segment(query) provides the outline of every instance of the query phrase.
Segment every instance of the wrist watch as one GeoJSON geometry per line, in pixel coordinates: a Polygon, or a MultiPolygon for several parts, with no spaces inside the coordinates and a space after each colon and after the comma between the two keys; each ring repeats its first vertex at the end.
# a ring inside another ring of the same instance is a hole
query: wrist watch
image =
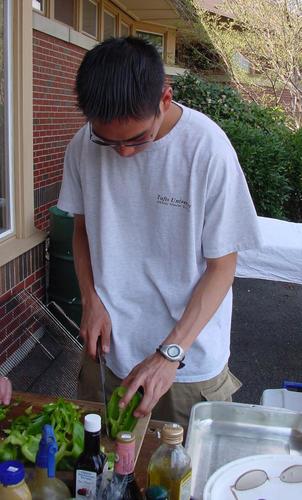
{"type": "Polygon", "coordinates": [[[172,362],[176,362],[175,361],[179,362],[178,370],[184,367],[185,365],[186,364],[182,362],[185,358],[185,353],[183,349],[180,345],[176,344],[161,344],[156,350],[156,352],[160,353],[163,357],[172,362]]]}

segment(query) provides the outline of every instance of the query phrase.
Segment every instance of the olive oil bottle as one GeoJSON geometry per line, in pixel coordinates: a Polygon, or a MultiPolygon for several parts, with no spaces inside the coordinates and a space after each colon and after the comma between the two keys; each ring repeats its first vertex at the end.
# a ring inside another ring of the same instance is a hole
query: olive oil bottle
{"type": "Polygon", "coordinates": [[[169,500],[190,500],[191,480],[192,473],[191,464],[191,459],[182,445],[183,437],[183,429],[180,425],[171,423],[163,425],[162,434],[162,443],[152,456],[149,463],[148,470],[148,486],[161,486],[167,489],[169,500]]]}

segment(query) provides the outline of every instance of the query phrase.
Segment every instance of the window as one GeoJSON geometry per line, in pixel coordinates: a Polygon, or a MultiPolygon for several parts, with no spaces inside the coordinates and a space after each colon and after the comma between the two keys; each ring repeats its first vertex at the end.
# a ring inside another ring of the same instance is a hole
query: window
{"type": "Polygon", "coordinates": [[[2,124],[0,128],[0,136],[2,136],[1,154],[0,169],[1,226],[0,233],[0,266],[4,265],[33,248],[45,240],[45,233],[36,229],[34,225],[33,165],[32,102],[33,74],[32,55],[33,45],[31,36],[33,16],[29,1],[0,0],[0,34],[2,47],[0,49],[1,86],[0,99],[2,111],[2,124]]]}
{"type": "Polygon", "coordinates": [[[12,115],[10,94],[11,74],[10,61],[11,63],[10,52],[11,45],[10,40],[10,22],[11,16],[9,10],[10,0],[0,0],[0,35],[1,39],[0,54],[0,239],[12,233],[14,228],[13,211],[13,175],[10,154],[11,150],[10,145],[12,138],[10,127],[10,119],[12,115]]]}
{"type": "Polygon", "coordinates": [[[106,11],[104,11],[104,22],[103,39],[106,40],[107,38],[116,36],[116,16],[113,14],[106,11]]]}
{"type": "Polygon", "coordinates": [[[124,37],[128,37],[130,34],[130,26],[123,22],[121,24],[121,36],[124,37]]]}
{"type": "Polygon", "coordinates": [[[43,13],[44,12],[45,4],[44,6],[45,2],[44,0],[32,0],[32,7],[36,10],[43,13]]]}
{"type": "Polygon", "coordinates": [[[154,45],[160,54],[163,59],[164,53],[164,36],[165,35],[148,32],[140,31],[136,31],[136,35],[141,38],[142,38],[147,41],[154,45]]]}
{"type": "Polygon", "coordinates": [[[54,18],[59,21],[63,23],[73,27],[74,26],[75,10],[74,0],[54,0],[54,18]]]}
{"type": "Polygon", "coordinates": [[[82,31],[96,38],[97,36],[98,14],[97,5],[95,1],[91,0],[82,0],[82,31]]]}

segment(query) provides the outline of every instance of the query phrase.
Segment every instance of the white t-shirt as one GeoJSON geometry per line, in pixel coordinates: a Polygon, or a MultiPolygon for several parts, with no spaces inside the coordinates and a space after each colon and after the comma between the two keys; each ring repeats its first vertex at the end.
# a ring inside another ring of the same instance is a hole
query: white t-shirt
{"type": "MultiPolygon", "coordinates": [[[[75,214],[84,214],[89,244],[95,289],[109,313],[112,323],[112,339],[110,352],[106,357],[108,366],[119,378],[124,378],[133,367],[153,352],[169,333],[182,314],[196,285],[206,268],[206,258],[216,258],[234,252],[258,247],[260,243],[255,210],[235,152],[225,134],[214,122],[201,113],[182,106],[182,116],[172,130],[162,138],[152,143],[146,150],[128,158],[121,157],[110,147],[102,147],[90,141],[88,124],[81,128],[72,140],[66,151],[63,180],[58,207],[75,214]]],[[[219,374],[229,359],[232,294],[231,289],[215,314],[202,331],[186,355],[186,366],[177,372],[177,381],[192,382],[206,380],[219,374]]]]}

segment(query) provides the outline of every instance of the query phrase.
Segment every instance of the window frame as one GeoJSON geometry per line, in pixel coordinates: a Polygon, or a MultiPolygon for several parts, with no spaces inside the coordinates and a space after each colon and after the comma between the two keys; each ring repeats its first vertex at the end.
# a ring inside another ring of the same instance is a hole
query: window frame
{"type": "Polygon", "coordinates": [[[4,52],[3,56],[5,85],[4,118],[4,135],[5,153],[4,157],[5,167],[5,171],[7,178],[5,183],[6,185],[5,200],[8,200],[9,207],[8,212],[9,226],[7,229],[0,233],[0,242],[4,241],[15,234],[15,196],[14,183],[15,179],[13,165],[13,122],[12,118],[13,114],[13,69],[12,65],[13,61],[13,52],[12,48],[13,42],[13,15],[11,2],[3,0],[3,22],[5,25],[3,43],[4,52]]]}
{"type": "Polygon", "coordinates": [[[83,0],[80,0],[79,11],[79,31],[86,36],[98,41],[100,38],[100,23],[101,25],[100,18],[101,20],[100,11],[100,5],[99,0],[88,0],[88,1],[96,6],[96,13],[97,17],[96,24],[96,34],[95,36],[87,32],[83,29],[83,13],[84,7],[83,0]]]}
{"type": "Polygon", "coordinates": [[[105,6],[103,8],[102,17],[101,34],[100,38],[103,42],[104,38],[104,32],[105,14],[107,14],[114,18],[115,20],[115,32],[113,36],[116,37],[118,33],[118,14],[107,8],[109,7],[105,6]]]}
{"type": "Polygon", "coordinates": [[[33,177],[33,126],[32,122],[33,110],[32,83],[33,79],[32,50],[32,37],[27,34],[32,32],[32,0],[7,0],[11,3],[12,21],[12,51],[14,55],[12,63],[13,80],[12,87],[13,110],[11,110],[11,119],[13,146],[11,154],[13,173],[15,228],[13,233],[0,240],[0,267],[21,255],[45,240],[46,234],[34,227],[34,200],[33,177]]]}
{"type": "Polygon", "coordinates": [[[33,11],[45,16],[47,12],[47,0],[44,0],[43,3],[43,10],[36,9],[32,4],[32,7],[33,11]]]}
{"type": "Polygon", "coordinates": [[[122,33],[122,26],[126,26],[127,27],[129,31],[127,36],[130,36],[131,34],[131,25],[127,23],[127,22],[122,19],[120,23],[120,35],[123,36],[125,36],[122,33]]]}
{"type": "Polygon", "coordinates": [[[136,37],[138,32],[154,35],[161,36],[163,41],[163,47],[162,56],[162,60],[165,61],[166,42],[166,38],[165,33],[155,31],[142,28],[141,28],[138,26],[136,26],[135,29],[135,33],[136,37]]]}
{"type": "Polygon", "coordinates": [[[55,0],[49,0],[49,18],[58,23],[69,28],[74,30],[79,31],[78,21],[79,19],[79,4],[78,0],[72,0],[74,9],[73,16],[73,24],[71,25],[59,20],[55,16],[55,0]]]}

